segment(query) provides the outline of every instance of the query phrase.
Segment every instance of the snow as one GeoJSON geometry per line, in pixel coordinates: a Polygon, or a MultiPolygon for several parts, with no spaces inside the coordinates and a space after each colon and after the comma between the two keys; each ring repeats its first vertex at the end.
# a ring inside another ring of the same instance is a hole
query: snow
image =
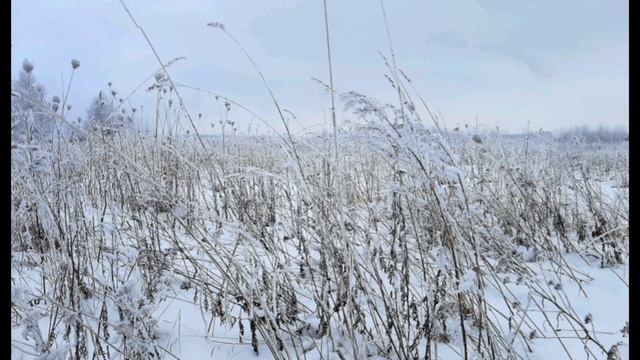
{"type": "MultiPolygon", "coordinates": [[[[225,158],[220,183],[190,169],[176,170],[173,180],[137,173],[146,161],[139,160],[139,167],[126,167],[107,152],[63,172],[33,172],[17,165],[13,171],[27,180],[12,183],[12,204],[16,209],[12,218],[12,358],[61,360],[77,352],[87,357],[109,351],[107,358],[122,359],[125,350],[131,357],[261,359],[275,358],[342,359],[425,357],[427,349],[436,359],[487,358],[493,350],[506,359],[605,358],[616,350],[622,359],[628,359],[628,284],[628,188],[620,187],[606,166],[592,169],[588,175],[566,166],[568,153],[547,154],[548,148],[531,146],[526,158],[531,166],[521,170],[522,156],[512,149],[488,159],[475,147],[490,144],[493,138],[455,148],[461,165],[445,159],[433,137],[403,130],[403,140],[390,144],[354,140],[353,146],[370,146],[359,152],[345,145],[344,167],[335,181],[330,159],[319,157],[313,145],[301,153],[309,174],[303,179],[291,158],[269,144],[225,158]],[[251,160],[246,172],[236,161],[246,154],[251,160]],[[373,148],[393,154],[381,162],[373,148]],[[510,165],[492,172],[498,162],[510,165]]],[[[161,164],[166,172],[176,166],[172,158],[161,164]]],[[[204,161],[195,154],[189,163],[204,161]]],[[[606,149],[595,157],[610,155],[606,149]]],[[[158,171],[155,164],[145,171],[158,171]]]]}

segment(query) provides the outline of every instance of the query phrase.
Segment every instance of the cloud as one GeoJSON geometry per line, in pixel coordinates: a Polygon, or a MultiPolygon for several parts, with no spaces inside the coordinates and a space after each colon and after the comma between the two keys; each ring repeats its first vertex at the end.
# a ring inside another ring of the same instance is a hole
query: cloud
{"type": "MultiPolygon", "coordinates": [[[[565,120],[579,122],[586,115],[576,106],[588,98],[594,108],[603,107],[596,117],[627,123],[629,118],[609,104],[629,103],[624,83],[628,81],[628,0],[593,1],[583,0],[550,1],[460,0],[429,2],[422,0],[398,0],[385,3],[398,64],[412,79],[420,91],[448,116],[462,121],[478,112],[481,119],[501,119],[504,128],[519,128],[528,121],[553,126],[546,108],[562,113],[565,120]],[[573,85],[588,77],[590,86],[577,92],[573,85]],[[513,102],[500,102],[509,93],[513,102]],[[516,120],[503,114],[519,114],[516,120]],[[552,92],[555,97],[541,96],[552,92]]],[[[296,113],[301,122],[318,122],[329,102],[311,76],[327,81],[327,71],[322,2],[309,0],[237,1],[207,0],[140,0],[126,2],[165,61],[180,56],[189,58],[169,70],[177,81],[227,95],[278,123],[273,106],[259,77],[237,47],[221,33],[205,26],[210,21],[221,21],[240,41],[263,71],[283,105],[296,113]]],[[[71,87],[74,108],[81,116],[92,95],[111,81],[125,94],[156,69],[158,65],[151,51],[118,2],[110,0],[45,2],[34,0],[12,0],[12,68],[15,74],[25,56],[35,61],[37,75],[53,95],[61,90],[60,73],[68,78],[70,58],[77,57],[83,63],[71,87]]],[[[382,75],[387,71],[378,52],[388,53],[388,46],[379,3],[366,0],[328,0],[336,87],[341,91],[357,90],[379,97],[381,101],[395,101],[396,96],[382,75]]],[[[192,112],[216,111],[212,97],[185,91],[186,101],[194,107],[192,112]]],[[[153,98],[142,92],[131,101],[153,109],[153,98]]]]}

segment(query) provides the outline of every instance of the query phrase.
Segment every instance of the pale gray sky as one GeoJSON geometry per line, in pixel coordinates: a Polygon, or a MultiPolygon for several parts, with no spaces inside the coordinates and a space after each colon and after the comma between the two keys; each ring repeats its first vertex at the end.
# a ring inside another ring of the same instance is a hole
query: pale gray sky
{"type": "MultiPolygon", "coordinates": [[[[439,110],[449,127],[475,123],[476,114],[480,123],[514,131],[523,130],[530,121],[532,129],[553,129],[577,125],[628,125],[628,23],[628,0],[439,0],[386,0],[386,6],[399,67],[405,71],[433,108],[439,110]]],[[[209,22],[221,22],[237,37],[261,68],[283,106],[294,113],[303,126],[325,126],[324,114],[329,108],[329,96],[311,77],[328,81],[326,62],[322,0],[137,0],[126,2],[166,61],[183,55],[188,58],[168,70],[176,81],[214,91],[229,96],[278,124],[272,104],[258,76],[236,46],[220,32],[205,26],[209,22]]],[[[151,51],[117,0],[12,0],[12,74],[16,74],[24,58],[34,61],[36,76],[47,88],[50,95],[61,95],[61,72],[68,81],[71,58],[78,58],[82,64],[76,75],[70,98],[74,108],[72,116],[83,116],[92,96],[110,80],[121,94],[127,93],[159,67],[151,51]]],[[[394,94],[384,77],[386,70],[378,51],[388,52],[379,0],[328,0],[332,35],[336,88],[340,92],[355,90],[389,102],[394,101],[394,94]]],[[[203,112],[202,129],[208,129],[211,120],[217,121],[218,114],[212,97],[183,90],[191,113],[203,112]]],[[[133,98],[133,104],[143,104],[148,116],[153,105],[153,95],[142,91],[133,98]]],[[[236,112],[240,128],[245,130],[252,118],[236,112]]]]}

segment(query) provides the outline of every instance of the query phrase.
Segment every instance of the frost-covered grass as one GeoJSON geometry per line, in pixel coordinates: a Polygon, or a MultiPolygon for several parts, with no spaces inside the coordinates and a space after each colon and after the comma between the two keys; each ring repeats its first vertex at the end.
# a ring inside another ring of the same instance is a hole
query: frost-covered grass
{"type": "MultiPolygon", "coordinates": [[[[287,117],[256,63],[221,23],[209,23],[238,46],[264,82],[286,131],[258,137],[238,133],[235,121],[248,118],[272,124],[244,106],[222,96],[210,94],[220,106],[220,137],[202,137],[196,125],[211,119],[190,114],[180,94],[184,90],[209,92],[174,82],[166,68],[178,59],[163,65],[148,90],[156,96],[152,132],[137,131],[133,125],[142,115],[123,109],[114,89],[98,98],[91,129],[82,130],[63,117],[67,95],[49,105],[32,81],[33,65],[25,61],[23,81],[12,87],[12,258],[12,355],[16,358],[65,359],[202,359],[206,358],[321,359],[628,359],[628,314],[629,200],[628,144],[557,141],[538,133],[517,137],[446,128],[412,87],[410,79],[396,67],[388,25],[390,55],[388,79],[398,96],[396,107],[351,91],[339,97],[354,119],[337,121],[332,111],[332,133],[292,135],[287,117]],[[194,133],[177,136],[176,129],[186,123],[194,133]]],[[[331,70],[328,88],[334,108],[336,100],[331,70]]],[[[157,57],[148,36],[121,2],[157,57]]]]}
{"type": "Polygon", "coordinates": [[[488,134],[482,136],[429,130],[413,115],[400,124],[389,109],[352,93],[344,100],[361,120],[338,135],[336,153],[333,136],[310,135],[287,139],[271,136],[228,135],[223,146],[220,139],[145,135],[132,131],[90,132],[83,140],[14,145],[12,149],[12,353],[15,358],[163,358],[390,359],[515,359],[582,358],[614,359],[625,354],[629,336],[623,330],[628,319],[628,150],[626,145],[561,144],[535,137],[514,140],[488,134]]]}

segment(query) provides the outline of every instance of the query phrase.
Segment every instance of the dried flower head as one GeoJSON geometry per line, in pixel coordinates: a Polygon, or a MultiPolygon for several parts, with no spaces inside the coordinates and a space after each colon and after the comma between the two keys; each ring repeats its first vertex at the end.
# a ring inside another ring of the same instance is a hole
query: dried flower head
{"type": "Polygon", "coordinates": [[[76,59],[72,59],[71,62],[72,69],[74,69],[74,70],[78,68],[79,68],[80,64],[80,62],[76,59]]]}
{"type": "Polygon", "coordinates": [[[587,314],[584,320],[584,323],[587,324],[591,323],[592,321],[592,314],[590,313],[588,314],[587,314]]]}
{"type": "Polygon", "coordinates": [[[164,74],[161,72],[156,72],[154,75],[154,79],[155,77],[156,82],[160,82],[164,77],[164,74]]]}
{"type": "Polygon", "coordinates": [[[563,284],[559,283],[555,285],[554,288],[554,289],[560,291],[558,290],[562,290],[562,285],[563,284]]]}
{"type": "Polygon", "coordinates": [[[629,335],[629,322],[627,321],[624,326],[620,331],[621,332],[623,337],[625,337],[629,335]]]}
{"type": "Polygon", "coordinates": [[[31,62],[26,59],[23,62],[22,67],[24,71],[28,74],[29,74],[33,71],[34,67],[34,66],[31,62]]]}
{"type": "Polygon", "coordinates": [[[53,103],[52,106],[52,110],[55,112],[57,112],[58,108],[59,110],[59,105],[57,103],[53,103]]]}
{"type": "Polygon", "coordinates": [[[57,96],[53,96],[52,98],[52,102],[55,103],[60,103],[60,98],[57,96]]]}
{"type": "Polygon", "coordinates": [[[472,138],[472,139],[475,143],[482,144],[482,140],[480,136],[476,134],[474,134],[472,138]]]}
{"type": "Polygon", "coordinates": [[[607,360],[620,360],[621,358],[619,354],[618,346],[620,343],[612,345],[612,346],[607,353],[607,360]]]}
{"type": "Polygon", "coordinates": [[[225,27],[222,23],[216,22],[211,22],[206,24],[208,25],[206,26],[210,26],[210,27],[219,29],[224,30],[225,28],[225,27]]]}

